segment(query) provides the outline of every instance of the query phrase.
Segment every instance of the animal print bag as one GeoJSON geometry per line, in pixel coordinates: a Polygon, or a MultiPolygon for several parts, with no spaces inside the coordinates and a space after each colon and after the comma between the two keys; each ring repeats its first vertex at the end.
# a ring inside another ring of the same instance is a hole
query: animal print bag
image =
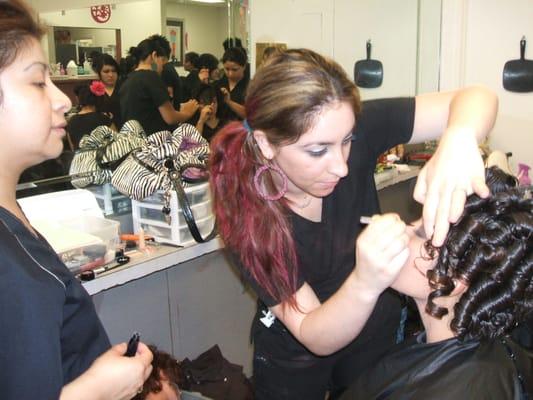
{"type": "Polygon", "coordinates": [[[72,185],[77,188],[83,188],[90,185],[99,185],[110,182],[113,171],[133,150],[141,147],[146,142],[146,137],[143,129],[139,123],[133,119],[125,123],[119,132],[113,130],[106,126],[100,126],[95,129],[88,135],[83,136],[80,142],[80,148],[76,152],[71,163],[70,172],[72,185]]]}
{"type": "Polygon", "coordinates": [[[141,200],[159,190],[164,190],[164,202],[162,212],[170,225],[170,206],[171,190],[175,191],[186,222],[193,237],[199,243],[211,240],[216,234],[215,228],[204,239],[197,226],[183,187],[197,183],[205,182],[208,178],[206,163],[209,152],[209,144],[195,127],[189,124],[181,124],[174,132],[166,131],[159,131],[149,136],[143,146],[129,155],[114,172],[110,182],[120,192],[127,195],[136,200],[141,200]]]}

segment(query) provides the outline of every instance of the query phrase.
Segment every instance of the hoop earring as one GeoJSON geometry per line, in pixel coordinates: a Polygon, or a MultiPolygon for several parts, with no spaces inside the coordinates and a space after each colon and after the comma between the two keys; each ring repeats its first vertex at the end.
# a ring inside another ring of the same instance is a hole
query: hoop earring
{"type": "Polygon", "coordinates": [[[254,178],[254,186],[260,197],[266,200],[271,201],[275,201],[280,199],[284,196],[287,191],[287,187],[288,185],[286,176],[280,168],[274,165],[263,165],[257,169],[254,178]],[[277,194],[271,195],[265,192],[262,188],[259,181],[262,174],[267,170],[271,170],[277,172],[282,178],[282,187],[277,194]]]}

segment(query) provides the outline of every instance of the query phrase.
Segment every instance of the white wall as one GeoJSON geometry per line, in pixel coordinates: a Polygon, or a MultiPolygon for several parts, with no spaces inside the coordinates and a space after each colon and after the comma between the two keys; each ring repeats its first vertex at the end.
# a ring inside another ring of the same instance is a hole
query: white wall
{"type": "MultiPolygon", "coordinates": [[[[32,6],[37,12],[46,12],[62,10],[66,10],[80,8],[84,8],[103,3],[98,3],[93,0],[26,0],[26,2],[32,6]]],[[[106,0],[105,4],[110,4],[129,3],[137,1],[144,1],[142,0],[106,0]]]]}
{"type": "Polygon", "coordinates": [[[167,18],[179,19],[184,21],[184,31],[187,35],[187,46],[183,48],[185,52],[190,51],[194,51],[198,53],[210,53],[214,55],[218,58],[222,58],[223,50],[222,44],[227,34],[227,19],[225,7],[220,7],[206,6],[187,4],[167,3],[166,8],[166,14],[167,18]]]}
{"type": "Polygon", "coordinates": [[[272,0],[268,1],[258,0],[250,0],[250,27],[252,54],[251,61],[252,69],[255,65],[255,42],[280,42],[285,43],[290,47],[307,47],[327,56],[333,57],[333,26],[334,20],[332,0],[272,0]]]}
{"type": "Polygon", "coordinates": [[[515,169],[517,162],[524,162],[533,167],[533,93],[512,93],[504,90],[502,84],[502,71],[506,61],[519,58],[519,41],[524,34],[529,41],[526,51],[526,59],[533,59],[533,5],[532,0],[514,0],[510,2],[503,2],[499,0],[444,0],[442,45],[443,50],[441,83],[443,89],[451,89],[470,84],[483,84],[496,91],[500,101],[499,113],[496,125],[491,135],[490,144],[493,149],[512,152],[511,165],[515,169]]]}
{"type": "Polygon", "coordinates": [[[122,56],[125,56],[128,50],[131,46],[135,46],[142,40],[154,33],[161,33],[161,7],[160,0],[147,0],[127,3],[118,3],[112,11],[110,20],[102,24],[95,22],[91,16],[89,8],[71,9],[65,9],[64,14],[60,11],[43,12],[39,14],[45,24],[55,26],[68,26],[117,29],[121,29],[122,49],[122,56]]]}
{"type": "Polygon", "coordinates": [[[372,47],[371,58],[381,61],[383,65],[383,84],[379,88],[371,89],[360,89],[363,99],[407,95],[414,95],[416,86],[417,30],[417,0],[334,0],[334,37],[333,58],[340,63],[352,78],[355,60],[366,59],[366,39],[371,39],[372,47]]]}
{"type": "Polygon", "coordinates": [[[274,0],[268,1],[250,0],[252,55],[255,60],[255,42],[280,42],[287,43],[288,47],[306,47],[333,58],[341,64],[349,76],[353,79],[353,69],[355,61],[366,58],[366,39],[372,39],[372,58],[382,61],[384,68],[384,81],[381,87],[374,89],[360,89],[364,99],[387,96],[414,95],[416,87],[417,32],[417,0],[343,0],[274,0]]]}

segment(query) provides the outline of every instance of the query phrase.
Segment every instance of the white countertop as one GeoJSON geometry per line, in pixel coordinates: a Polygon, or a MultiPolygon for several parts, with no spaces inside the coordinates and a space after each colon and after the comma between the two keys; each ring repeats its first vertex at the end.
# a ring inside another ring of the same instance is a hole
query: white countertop
{"type": "Polygon", "coordinates": [[[51,78],[52,81],[56,81],[75,80],[88,80],[90,79],[97,80],[99,79],[98,75],[94,74],[85,74],[81,75],[52,75],[51,78]]]}
{"type": "Polygon", "coordinates": [[[190,260],[223,248],[223,244],[218,237],[211,241],[182,248],[165,245],[159,245],[153,248],[155,252],[147,254],[133,255],[129,263],[113,269],[100,275],[91,281],[83,282],[83,285],[89,294],[92,295],[116,286],[122,285],[150,274],[190,260]]]}
{"type": "MultiPolygon", "coordinates": [[[[161,244],[153,248],[155,252],[145,254],[139,253],[131,256],[130,262],[124,265],[115,268],[100,275],[92,281],[83,282],[83,285],[90,295],[93,295],[103,291],[129,282],[143,277],[153,273],[190,260],[223,248],[224,246],[221,240],[217,237],[211,241],[182,248],[171,246],[161,244]]],[[[409,167],[409,171],[400,173],[394,169],[389,172],[385,175],[379,174],[375,174],[376,184],[378,190],[385,188],[417,176],[420,170],[420,167],[409,167]]]]}
{"type": "Polygon", "coordinates": [[[416,177],[419,173],[422,167],[416,166],[408,166],[409,170],[404,172],[400,172],[394,168],[383,172],[378,174],[374,174],[374,178],[376,183],[376,187],[378,191],[387,187],[404,181],[416,177]]]}

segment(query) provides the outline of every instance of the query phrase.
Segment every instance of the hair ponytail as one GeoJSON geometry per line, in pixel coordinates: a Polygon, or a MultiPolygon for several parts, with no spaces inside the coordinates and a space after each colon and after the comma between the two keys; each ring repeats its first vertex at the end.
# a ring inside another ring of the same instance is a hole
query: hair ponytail
{"type": "Polygon", "coordinates": [[[271,297],[281,302],[286,301],[295,305],[292,295],[296,289],[297,281],[297,260],[290,226],[286,217],[287,206],[285,201],[268,201],[260,197],[254,185],[254,175],[260,165],[255,156],[254,141],[241,122],[231,122],[216,134],[211,144],[210,168],[211,174],[211,185],[214,197],[214,207],[219,232],[227,247],[238,254],[242,263],[248,272],[271,297]]]}
{"type": "MultiPolygon", "coordinates": [[[[269,201],[262,198],[255,188],[254,177],[257,169],[266,163],[253,136],[244,126],[242,122],[234,122],[225,126],[212,140],[210,166],[216,218],[219,230],[227,248],[238,255],[243,266],[269,296],[276,300],[297,307],[294,296],[298,282],[298,261],[289,217],[290,209],[286,200],[269,201]]],[[[338,102],[348,103],[356,116],[360,109],[359,95],[356,87],[337,63],[309,50],[296,49],[273,55],[270,63],[257,71],[247,90],[245,106],[246,117],[250,130],[262,130],[271,145],[277,147],[295,142],[315,124],[316,117],[322,109],[338,102]]],[[[271,175],[267,171],[262,175],[267,191],[276,192],[271,175]]]]}

